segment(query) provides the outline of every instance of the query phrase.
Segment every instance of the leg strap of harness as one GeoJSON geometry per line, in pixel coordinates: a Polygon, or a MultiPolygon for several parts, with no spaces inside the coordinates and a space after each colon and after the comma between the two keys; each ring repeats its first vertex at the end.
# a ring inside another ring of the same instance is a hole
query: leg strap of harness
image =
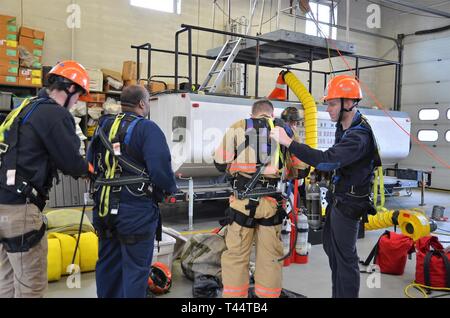
{"type": "Polygon", "coordinates": [[[241,212],[230,207],[227,214],[228,220],[228,224],[233,224],[231,223],[235,222],[243,227],[250,228],[255,228],[257,224],[264,226],[272,226],[282,224],[283,218],[287,215],[283,209],[278,209],[275,215],[269,218],[265,218],[257,219],[251,217],[241,212]]]}
{"type": "Polygon", "coordinates": [[[282,224],[283,220],[287,215],[284,209],[280,208],[278,208],[275,215],[269,218],[257,219],[258,224],[262,225],[263,226],[273,226],[277,225],[282,224]]]}
{"type": "Polygon", "coordinates": [[[115,238],[119,240],[122,244],[129,245],[133,245],[141,241],[147,240],[151,238],[151,237],[150,233],[146,234],[142,234],[124,235],[120,234],[115,230],[105,229],[98,232],[99,237],[101,240],[106,239],[111,239],[115,238]]]}
{"type": "Polygon", "coordinates": [[[46,225],[44,222],[39,230],[33,230],[22,235],[10,238],[4,238],[0,240],[0,241],[4,246],[6,251],[9,253],[27,252],[28,251],[39,243],[45,234],[46,229],[46,225]]]}
{"type": "Polygon", "coordinates": [[[251,218],[251,217],[241,212],[230,207],[228,211],[228,224],[231,224],[230,225],[234,222],[235,222],[241,226],[243,227],[250,228],[255,228],[257,223],[255,218],[251,218]]]}

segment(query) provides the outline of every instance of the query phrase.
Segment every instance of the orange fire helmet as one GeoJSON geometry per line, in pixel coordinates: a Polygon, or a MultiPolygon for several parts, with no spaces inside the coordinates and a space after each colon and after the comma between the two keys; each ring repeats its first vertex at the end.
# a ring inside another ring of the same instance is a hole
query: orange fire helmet
{"type": "Polygon", "coordinates": [[[327,86],[323,100],[325,101],[333,99],[338,99],[342,98],[347,99],[361,100],[363,98],[362,94],[361,87],[358,81],[354,76],[346,75],[339,75],[332,78],[329,82],[327,86]]]}
{"type": "Polygon", "coordinates": [[[79,86],[83,89],[85,94],[89,94],[89,76],[86,70],[82,65],[75,61],[70,60],[66,61],[60,62],[51,69],[47,76],[50,77],[54,75],[60,76],[71,81],[79,86]]]}
{"type": "Polygon", "coordinates": [[[159,295],[164,294],[168,292],[172,284],[172,275],[170,270],[168,266],[163,263],[159,262],[154,262],[156,263],[152,264],[150,274],[148,280],[148,289],[154,294],[159,295]]]}

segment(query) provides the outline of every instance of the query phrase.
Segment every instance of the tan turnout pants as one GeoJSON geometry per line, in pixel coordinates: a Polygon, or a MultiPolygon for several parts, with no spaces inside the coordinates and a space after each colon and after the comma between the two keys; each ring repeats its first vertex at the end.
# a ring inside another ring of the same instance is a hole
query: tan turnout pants
{"type": "MultiPolygon", "coordinates": [[[[278,298],[281,292],[282,276],[282,262],[278,261],[283,255],[283,247],[280,237],[281,225],[271,226],[266,226],[258,225],[254,228],[245,228],[234,222],[228,227],[225,239],[227,249],[222,255],[221,262],[222,268],[223,290],[223,297],[243,298],[248,297],[249,277],[249,269],[250,255],[254,241],[256,245],[255,284],[255,292],[258,297],[265,298],[278,298]]],[[[256,211],[255,218],[269,218],[276,214],[277,206],[276,199],[269,197],[262,197],[256,211]]],[[[230,198],[230,207],[243,213],[249,216],[249,211],[244,208],[248,203],[248,199],[242,200],[236,199],[233,195],[230,198]]]]}
{"type": "MultiPolygon", "coordinates": [[[[47,237],[45,234],[40,242],[27,252],[7,253],[3,244],[0,244],[0,298],[32,298],[43,297],[47,289],[47,237]]],[[[36,206],[32,204],[14,205],[4,205],[0,204],[0,238],[6,238],[15,237],[34,230],[39,230],[43,223],[43,215],[36,206]]]]}

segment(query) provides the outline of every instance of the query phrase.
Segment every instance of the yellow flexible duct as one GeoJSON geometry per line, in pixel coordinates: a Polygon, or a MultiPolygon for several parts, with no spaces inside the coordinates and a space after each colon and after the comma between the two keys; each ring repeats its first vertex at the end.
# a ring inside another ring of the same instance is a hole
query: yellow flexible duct
{"type": "Polygon", "coordinates": [[[283,77],[286,83],[289,87],[294,93],[302,104],[304,109],[305,136],[305,144],[306,144],[313,148],[318,148],[318,134],[317,121],[318,117],[317,108],[315,101],[313,97],[299,79],[290,71],[285,71],[283,77]]]}
{"type": "Polygon", "coordinates": [[[428,235],[435,230],[434,223],[429,220],[423,213],[417,211],[407,210],[391,210],[384,212],[379,212],[375,215],[369,215],[368,219],[368,223],[365,223],[365,230],[375,230],[382,229],[398,225],[402,233],[403,234],[411,238],[415,241],[420,238],[428,235]]]}
{"type": "Polygon", "coordinates": [[[368,218],[369,222],[365,224],[365,230],[373,230],[382,229],[394,226],[393,215],[394,211],[388,211],[386,212],[379,212],[375,215],[369,215],[368,218]]]}

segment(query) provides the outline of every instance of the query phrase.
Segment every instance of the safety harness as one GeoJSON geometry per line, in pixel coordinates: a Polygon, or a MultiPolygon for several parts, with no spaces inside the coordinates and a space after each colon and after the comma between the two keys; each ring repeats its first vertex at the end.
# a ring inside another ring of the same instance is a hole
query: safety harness
{"type": "MultiPolygon", "coordinates": [[[[41,103],[48,102],[48,98],[32,98],[24,100],[20,106],[9,113],[5,120],[0,127],[0,186],[5,189],[14,193],[24,195],[30,202],[34,204],[42,211],[46,204],[48,197],[48,193],[42,193],[35,188],[29,181],[17,171],[17,146],[19,142],[19,132],[21,125],[25,124],[29,117],[37,108],[41,103]]],[[[52,177],[57,176],[56,169],[52,169],[51,174],[48,181],[51,186],[52,177]]]]}
{"type": "MultiPolygon", "coordinates": [[[[333,194],[332,199],[335,206],[339,204],[339,201],[334,194],[345,194],[353,198],[359,207],[358,209],[362,211],[362,219],[364,223],[368,223],[368,215],[375,215],[377,211],[370,196],[371,188],[371,183],[355,185],[340,183],[341,177],[338,168],[333,174],[328,191],[329,194],[333,194]]],[[[367,132],[371,135],[374,146],[373,158],[371,162],[372,168],[371,179],[372,179],[376,170],[382,166],[381,158],[379,152],[377,143],[371,127],[366,118],[362,114],[361,117],[360,122],[356,125],[349,127],[344,133],[341,138],[341,141],[350,131],[359,130],[367,132]]]]}
{"type": "MultiPolygon", "coordinates": [[[[284,184],[282,180],[265,178],[262,177],[263,171],[271,161],[271,153],[270,130],[274,128],[274,124],[271,119],[261,118],[259,119],[253,118],[246,119],[245,137],[245,141],[236,148],[235,158],[237,158],[241,152],[250,147],[254,149],[257,159],[256,165],[257,169],[250,179],[238,174],[232,180],[232,185],[235,197],[241,200],[245,199],[249,199],[249,203],[244,207],[249,211],[249,216],[243,213],[230,207],[227,213],[228,224],[235,222],[244,227],[253,228],[257,225],[270,226],[281,224],[286,214],[282,204],[283,200],[284,184]],[[263,197],[271,197],[277,200],[277,211],[275,215],[269,218],[255,218],[256,211],[259,204],[259,200],[263,197]],[[261,158],[263,154],[265,157],[261,158]]],[[[274,165],[278,169],[284,165],[285,149],[281,149],[279,144],[277,144],[276,155],[274,165]]]]}
{"type": "MultiPolygon", "coordinates": [[[[17,146],[19,142],[19,133],[21,125],[25,124],[29,117],[37,108],[41,103],[48,102],[48,98],[30,98],[24,100],[20,106],[9,113],[5,120],[0,126],[0,187],[17,194],[25,196],[28,201],[36,205],[42,211],[45,207],[48,194],[39,192],[29,181],[29,180],[17,172],[17,146]]],[[[46,231],[46,223],[44,222],[40,229],[31,231],[19,236],[8,238],[0,238],[0,242],[8,253],[26,252],[39,243],[46,231]]],[[[52,169],[48,183],[51,183],[53,176],[57,176],[56,170],[52,169]]]]}
{"type": "MultiPolygon", "coordinates": [[[[101,238],[108,238],[116,237],[124,244],[133,244],[150,238],[150,234],[138,235],[123,235],[118,233],[114,226],[114,218],[118,213],[120,202],[121,190],[125,187],[136,196],[146,196],[153,199],[156,204],[161,200],[155,196],[154,185],[153,186],[146,168],[140,164],[136,163],[138,156],[129,146],[133,130],[136,126],[144,118],[133,115],[121,113],[115,116],[111,115],[102,122],[98,127],[94,136],[93,143],[100,139],[105,151],[97,152],[94,165],[96,177],[94,183],[94,194],[99,195],[98,212],[100,217],[104,219],[106,226],[104,230],[99,233],[101,238]]],[[[161,240],[162,232],[161,217],[159,216],[156,238],[157,242],[161,240]]]]}
{"type": "MultiPolygon", "coordinates": [[[[340,180],[339,169],[337,169],[334,174],[332,178],[331,189],[333,193],[347,193],[356,196],[360,197],[365,196],[369,196],[371,188],[371,184],[370,183],[363,185],[352,185],[339,183],[340,180]]],[[[341,140],[351,131],[359,130],[367,132],[371,135],[373,142],[374,146],[373,159],[371,162],[374,172],[377,167],[382,166],[381,158],[379,154],[378,145],[370,125],[365,117],[361,115],[360,123],[354,126],[349,127],[344,133],[341,140]]]]}

